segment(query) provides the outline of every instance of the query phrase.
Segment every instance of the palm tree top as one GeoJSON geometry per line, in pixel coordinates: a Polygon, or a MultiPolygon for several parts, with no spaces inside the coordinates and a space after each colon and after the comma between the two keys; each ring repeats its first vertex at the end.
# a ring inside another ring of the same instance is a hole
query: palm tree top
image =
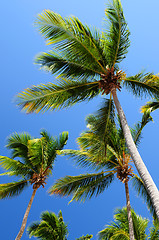
{"type": "Polygon", "coordinates": [[[68,132],[63,132],[57,137],[52,137],[44,130],[40,133],[42,138],[35,138],[31,137],[28,133],[20,133],[22,134],[14,133],[8,138],[6,147],[11,150],[11,158],[4,156],[0,156],[0,163],[1,167],[6,171],[0,175],[4,175],[20,177],[20,180],[17,182],[13,182],[5,184],[0,184],[0,198],[11,197],[15,195],[19,195],[23,189],[31,184],[33,185],[33,189],[36,189],[46,184],[46,179],[51,173],[55,159],[57,155],[57,151],[62,149],[66,143],[68,138],[68,132]]]}
{"type": "MultiPolygon", "coordinates": [[[[116,209],[114,216],[114,222],[113,220],[110,224],[105,226],[105,228],[98,233],[98,239],[101,240],[105,240],[112,239],[116,240],[120,239],[125,240],[129,240],[129,230],[128,223],[127,210],[125,207],[121,209],[116,209]]],[[[159,224],[157,221],[153,221],[153,226],[149,228],[149,235],[147,235],[147,229],[149,221],[148,219],[144,218],[143,218],[135,213],[135,211],[133,209],[131,210],[133,223],[134,229],[135,239],[138,240],[144,240],[148,239],[151,240],[155,240],[159,239],[159,224]]]]}
{"type": "Polygon", "coordinates": [[[56,83],[43,84],[26,89],[17,95],[16,100],[17,104],[26,112],[36,112],[63,108],[71,106],[78,102],[91,99],[101,93],[104,94],[109,94],[113,89],[120,90],[123,86],[137,96],[159,96],[159,76],[152,73],[146,73],[140,72],[133,76],[127,76],[120,67],[120,63],[126,56],[130,43],[129,37],[130,33],[123,13],[123,9],[120,0],[112,0],[107,6],[105,13],[106,19],[104,23],[106,28],[102,31],[95,29],[91,30],[87,25],[83,25],[81,21],[75,17],[62,17],[58,14],[47,9],[37,16],[36,25],[40,32],[45,38],[47,42],[52,48],[49,52],[39,54],[36,58],[36,63],[39,64],[44,69],[58,76],[56,83]]]}

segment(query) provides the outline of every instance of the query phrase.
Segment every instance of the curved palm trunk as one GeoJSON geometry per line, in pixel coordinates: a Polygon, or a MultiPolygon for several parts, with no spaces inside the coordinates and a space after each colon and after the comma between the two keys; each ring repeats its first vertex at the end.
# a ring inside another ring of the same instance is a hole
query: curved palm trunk
{"type": "Polygon", "coordinates": [[[114,102],[120,119],[124,135],[129,152],[133,161],[142,180],[145,186],[150,197],[156,213],[158,219],[159,221],[159,194],[158,190],[149,173],[143,161],[142,160],[140,155],[133,140],[125,115],[117,97],[116,90],[117,89],[113,89],[112,92],[114,102]]]}
{"type": "Polygon", "coordinates": [[[38,189],[34,189],[30,200],[25,213],[23,219],[21,227],[19,232],[16,238],[14,239],[16,240],[20,240],[24,232],[26,225],[28,217],[31,207],[33,200],[35,196],[35,194],[37,190],[38,189]]]}
{"type": "Polygon", "coordinates": [[[131,209],[130,201],[129,192],[128,183],[126,180],[125,185],[126,198],[127,212],[128,218],[129,228],[129,232],[130,240],[135,240],[134,235],[134,231],[132,218],[131,209]]]}

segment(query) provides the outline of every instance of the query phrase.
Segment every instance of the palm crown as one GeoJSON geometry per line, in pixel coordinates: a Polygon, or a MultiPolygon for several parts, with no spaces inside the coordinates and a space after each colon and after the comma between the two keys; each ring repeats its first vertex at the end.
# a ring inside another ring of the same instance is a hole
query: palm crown
{"type": "MultiPolygon", "coordinates": [[[[74,194],[72,199],[79,200],[84,200],[87,198],[91,198],[94,194],[96,196],[104,191],[111,183],[115,179],[115,175],[122,183],[128,182],[129,178],[133,176],[135,177],[134,184],[139,192],[144,191],[145,195],[147,193],[142,185],[142,180],[135,174],[133,172],[131,164],[131,157],[126,146],[126,145],[122,129],[120,125],[120,121],[116,121],[113,102],[106,100],[101,108],[98,110],[97,114],[87,116],[87,124],[88,130],[82,133],[77,140],[80,150],[63,150],[59,151],[60,154],[64,154],[74,159],[76,163],[80,166],[89,168],[91,170],[95,170],[95,173],[86,174],[82,174],[78,176],[67,176],[56,181],[55,185],[50,189],[50,193],[53,194],[64,195],[68,196],[74,194]]],[[[132,133],[134,140],[137,145],[140,143],[141,133],[142,129],[148,122],[152,120],[151,116],[148,113],[142,116],[142,121],[136,124],[134,128],[132,129],[132,133]]]]}
{"type": "Polygon", "coordinates": [[[41,67],[50,72],[59,76],[56,84],[51,83],[35,86],[32,87],[19,94],[17,100],[19,105],[28,112],[61,108],[70,106],[78,102],[85,100],[89,100],[97,95],[101,92],[106,93],[110,93],[112,87],[120,89],[121,82],[127,88],[131,89],[134,94],[140,96],[143,94],[158,95],[159,93],[159,77],[154,75],[153,73],[139,73],[134,76],[126,77],[126,74],[119,69],[119,64],[125,57],[130,44],[129,37],[130,33],[124,17],[122,6],[119,0],[113,0],[111,4],[108,6],[105,12],[107,19],[107,24],[106,28],[103,32],[99,32],[96,28],[91,31],[89,27],[82,24],[78,18],[74,17],[64,18],[54,12],[47,10],[38,16],[36,23],[41,33],[46,39],[48,44],[52,45],[52,50],[47,53],[43,53],[36,57],[36,63],[41,64],[41,67]]]}
{"type": "Polygon", "coordinates": [[[33,189],[39,188],[42,184],[43,188],[47,177],[51,174],[51,170],[53,169],[53,164],[55,160],[57,154],[57,150],[62,149],[66,143],[68,135],[67,132],[63,132],[58,138],[54,138],[50,137],[46,131],[41,131],[41,138],[33,139],[30,135],[26,133],[18,134],[16,133],[9,137],[7,147],[12,150],[12,158],[7,157],[3,156],[0,156],[0,165],[7,171],[0,175],[5,175],[21,177],[21,180],[17,182],[13,182],[4,184],[0,184],[0,198],[11,197],[20,194],[23,189],[31,184],[33,185],[33,189]],[[14,159],[18,157],[18,160],[14,159]]]}
{"type": "MultiPolygon", "coordinates": [[[[129,232],[128,223],[127,212],[126,208],[121,208],[123,209],[117,209],[115,212],[114,217],[114,221],[110,224],[105,226],[105,228],[98,233],[98,239],[103,240],[113,239],[116,240],[122,239],[123,240],[129,240],[129,232]]],[[[154,221],[152,227],[150,227],[149,232],[150,233],[149,236],[146,234],[149,221],[148,220],[148,219],[143,218],[135,213],[134,210],[131,210],[132,214],[133,223],[134,227],[135,239],[138,240],[147,240],[145,239],[155,240],[159,239],[159,225],[157,221],[154,221]]]]}

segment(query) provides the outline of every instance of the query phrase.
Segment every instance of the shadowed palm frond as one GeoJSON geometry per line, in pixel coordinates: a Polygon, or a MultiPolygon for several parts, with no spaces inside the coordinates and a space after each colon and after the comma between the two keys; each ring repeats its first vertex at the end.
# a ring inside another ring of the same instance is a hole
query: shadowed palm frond
{"type": "Polygon", "coordinates": [[[12,157],[14,158],[18,156],[19,157],[21,157],[25,159],[27,158],[28,151],[28,147],[27,144],[29,139],[30,141],[31,137],[28,133],[23,133],[19,134],[17,133],[13,133],[12,135],[8,137],[7,142],[6,148],[11,149],[12,157]]]}
{"type": "Polygon", "coordinates": [[[152,101],[145,103],[147,104],[141,107],[141,112],[146,113],[150,113],[158,109],[159,107],[159,99],[157,98],[155,99],[152,100],[152,101]]]}
{"type": "Polygon", "coordinates": [[[104,42],[106,54],[109,61],[109,68],[114,67],[116,63],[118,63],[125,58],[130,42],[129,38],[130,32],[129,32],[127,24],[124,17],[123,10],[121,4],[119,0],[113,0],[111,4],[110,2],[105,12],[106,16],[109,21],[109,27],[105,34],[104,42]]]}
{"type": "Polygon", "coordinates": [[[148,123],[151,121],[153,121],[152,116],[151,118],[150,113],[146,112],[145,112],[142,117],[142,120],[136,124],[135,125],[131,130],[131,133],[134,140],[134,144],[135,142],[136,146],[139,146],[140,141],[142,136],[141,134],[143,129],[147,124],[148,123]]]}
{"type": "Polygon", "coordinates": [[[50,188],[49,193],[52,194],[56,194],[60,196],[68,196],[72,194],[73,194],[73,196],[72,200],[83,200],[83,202],[86,198],[90,198],[94,195],[96,196],[104,191],[110,185],[114,178],[114,177],[113,173],[104,174],[102,171],[101,173],[89,174],[82,174],[78,176],[67,176],[56,181],[56,183],[50,188]]]}
{"type": "MultiPolygon", "coordinates": [[[[69,63],[70,61],[72,64],[72,68],[75,64],[76,72],[79,68],[80,73],[83,67],[84,69],[83,73],[87,72],[87,67],[89,72],[92,71],[93,75],[96,69],[100,75],[100,72],[105,71],[105,67],[107,64],[105,56],[103,52],[100,40],[100,36],[97,30],[91,31],[87,25],[83,25],[78,18],[74,17],[74,16],[66,18],[62,18],[60,15],[46,9],[42,14],[39,14],[37,19],[36,24],[39,29],[41,34],[46,38],[48,44],[51,44],[55,49],[59,51],[62,58],[69,63]],[[77,65],[79,66],[77,69],[77,65]]],[[[40,61],[40,64],[45,65],[45,63],[40,61]]],[[[53,63],[52,66],[49,66],[51,69],[54,68],[53,63]]],[[[73,75],[77,73],[74,72],[73,75]]]]}
{"type": "Polygon", "coordinates": [[[125,85],[123,86],[135,95],[135,96],[140,97],[150,97],[159,96],[159,76],[152,73],[145,73],[141,72],[133,76],[126,78],[123,84],[125,85]]]}
{"type": "Polygon", "coordinates": [[[158,219],[157,218],[154,207],[153,206],[152,202],[148,193],[145,186],[144,185],[141,179],[141,178],[136,175],[132,178],[131,179],[133,187],[136,191],[139,197],[140,195],[144,201],[147,205],[148,209],[149,209],[151,214],[153,215],[154,219],[158,219]]]}
{"type": "Polygon", "coordinates": [[[29,183],[28,182],[27,180],[20,180],[22,181],[8,183],[4,184],[0,184],[0,199],[3,199],[9,197],[9,198],[12,197],[17,196],[23,191],[25,187],[27,187],[29,183]]]}
{"type": "Polygon", "coordinates": [[[83,236],[79,238],[76,238],[76,240],[89,240],[94,236],[92,235],[87,234],[86,236],[83,236]]]}
{"type": "MultiPolygon", "coordinates": [[[[0,166],[2,166],[5,170],[10,171],[11,171],[11,174],[17,176],[24,176],[22,177],[33,174],[34,171],[31,167],[30,169],[30,165],[28,166],[27,164],[23,164],[23,163],[17,160],[12,159],[5,156],[0,156],[0,166]]],[[[8,174],[7,172],[6,174],[8,174]]]]}
{"type": "Polygon", "coordinates": [[[52,83],[35,86],[33,86],[30,90],[29,88],[22,92],[17,96],[18,105],[24,110],[29,113],[30,112],[37,112],[42,111],[44,112],[50,109],[51,110],[65,108],[69,107],[75,104],[76,103],[81,102],[85,100],[89,100],[98,95],[100,91],[98,86],[98,82],[84,81],[77,81],[70,79],[62,79],[59,84],[59,85],[52,84],[52,83]]]}

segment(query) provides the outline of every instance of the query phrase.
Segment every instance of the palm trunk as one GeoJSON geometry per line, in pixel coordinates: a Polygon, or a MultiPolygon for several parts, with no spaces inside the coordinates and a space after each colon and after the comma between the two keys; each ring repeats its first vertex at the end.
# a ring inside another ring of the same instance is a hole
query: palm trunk
{"type": "Polygon", "coordinates": [[[135,240],[134,235],[134,231],[132,218],[131,209],[130,201],[129,192],[128,183],[126,180],[125,185],[126,198],[127,212],[128,218],[129,228],[129,232],[130,240],[135,240]]]}
{"type": "Polygon", "coordinates": [[[16,238],[14,239],[16,240],[20,240],[24,232],[26,225],[28,217],[31,207],[33,200],[35,196],[35,194],[37,190],[38,189],[34,189],[30,200],[25,213],[23,219],[21,227],[19,232],[16,238]]]}
{"type": "Polygon", "coordinates": [[[142,160],[140,155],[133,140],[125,115],[117,97],[116,90],[117,89],[113,89],[112,92],[114,102],[120,119],[124,135],[128,149],[132,159],[141,178],[145,186],[150,197],[158,219],[159,221],[159,194],[158,190],[149,173],[143,161],[142,160]]]}

